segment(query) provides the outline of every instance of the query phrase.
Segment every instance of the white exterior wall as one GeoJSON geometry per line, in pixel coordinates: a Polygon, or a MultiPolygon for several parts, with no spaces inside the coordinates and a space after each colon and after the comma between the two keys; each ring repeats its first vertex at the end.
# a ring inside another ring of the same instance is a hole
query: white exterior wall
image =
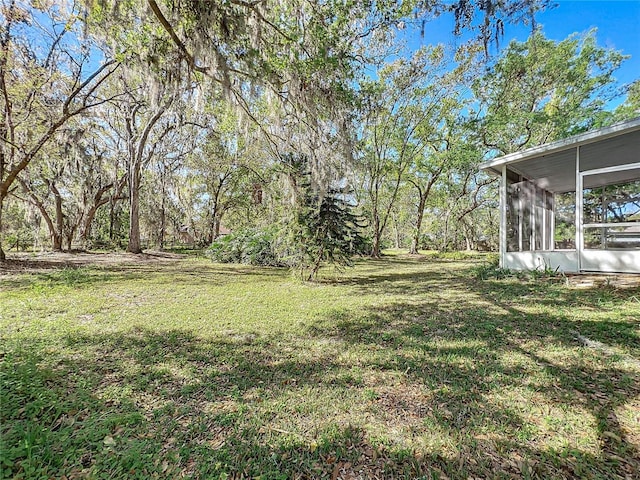
{"type": "Polygon", "coordinates": [[[581,266],[582,271],[592,271],[612,273],[614,272],[627,273],[640,273],[640,251],[636,250],[586,250],[582,251],[581,266]]]}
{"type": "Polygon", "coordinates": [[[579,272],[578,257],[578,252],[574,251],[539,251],[517,252],[506,252],[504,255],[503,267],[513,270],[543,270],[547,268],[555,271],[556,269],[560,272],[579,272]]]}
{"type": "Polygon", "coordinates": [[[513,270],[543,270],[547,268],[567,273],[575,273],[580,271],[614,273],[640,273],[640,251],[628,250],[608,251],[588,250],[582,251],[581,266],[578,262],[578,251],[541,251],[519,252],[506,252],[503,257],[503,267],[513,270]]]}

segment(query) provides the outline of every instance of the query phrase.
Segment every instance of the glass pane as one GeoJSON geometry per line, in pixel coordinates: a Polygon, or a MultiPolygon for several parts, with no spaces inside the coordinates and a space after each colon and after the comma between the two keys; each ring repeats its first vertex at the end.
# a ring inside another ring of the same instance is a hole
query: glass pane
{"type": "Polygon", "coordinates": [[[536,206],[534,211],[535,213],[535,226],[534,245],[535,250],[539,251],[544,249],[543,239],[545,227],[545,209],[539,206],[536,206]]]}
{"type": "Polygon", "coordinates": [[[522,251],[531,251],[532,226],[532,200],[531,190],[524,188],[522,191],[522,220],[521,239],[522,251]]]}
{"type": "Polygon", "coordinates": [[[575,249],[575,211],[576,205],[575,196],[575,192],[569,192],[554,195],[555,211],[555,220],[554,237],[555,249],[575,249]]]}
{"type": "Polygon", "coordinates": [[[640,179],[628,182],[593,188],[588,188],[583,190],[584,208],[584,223],[610,223],[633,222],[640,222],[640,179]]]}
{"type": "Polygon", "coordinates": [[[585,249],[606,249],[610,250],[621,249],[640,249],[640,225],[636,226],[629,226],[625,227],[619,226],[595,227],[584,228],[584,241],[585,249]]]}
{"type": "Polygon", "coordinates": [[[602,212],[603,200],[603,187],[588,189],[583,189],[583,223],[600,223],[604,221],[602,212]]]}
{"type": "MultiPolygon", "coordinates": [[[[552,208],[547,208],[549,209],[545,209],[545,222],[546,228],[545,232],[544,247],[545,250],[553,250],[553,240],[551,234],[551,229],[553,214],[552,208]]],[[[551,195],[546,196],[551,198],[551,195]]]]}
{"type": "Polygon", "coordinates": [[[519,239],[520,217],[520,205],[519,194],[521,189],[519,184],[507,185],[507,209],[506,213],[507,225],[507,251],[512,252],[519,251],[519,239]]]}
{"type": "Polygon", "coordinates": [[[550,249],[551,243],[550,235],[552,220],[553,199],[551,194],[528,180],[512,184],[507,186],[507,251],[511,252],[520,251],[540,251],[550,249]]]}

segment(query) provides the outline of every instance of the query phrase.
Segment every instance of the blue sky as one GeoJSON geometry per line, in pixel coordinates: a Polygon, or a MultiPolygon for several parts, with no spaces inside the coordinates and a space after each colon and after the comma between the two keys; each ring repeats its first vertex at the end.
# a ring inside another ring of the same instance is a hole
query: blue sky
{"type": "MultiPolygon", "coordinates": [[[[632,57],[625,61],[616,74],[619,83],[627,84],[640,77],[640,0],[556,0],[556,7],[537,14],[536,20],[548,38],[559,41],[576,32],[585,32],[595,27],[597,31],[596,37],[600,46],[618,50],[632,57]]],[[[426,25],[424,38],[414,37],[410,47],[416,47],[421,43],[427,44],[438,43],[455,43],[452,33],[454,22],[453,15],[447,15],[430,22],[426,25]]],[[[507,25],[500,45],[505,46],[513,39],[524,42],[532,30],[530,26],[507,25]]],[[[464,39],[458,39],[460,44],[464,39]]]]}

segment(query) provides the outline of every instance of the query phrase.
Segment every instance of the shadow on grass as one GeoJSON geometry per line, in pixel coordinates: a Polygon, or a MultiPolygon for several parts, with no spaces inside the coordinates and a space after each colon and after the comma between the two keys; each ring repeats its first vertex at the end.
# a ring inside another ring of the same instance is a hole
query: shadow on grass
{"type": "Polygon", "coordinates": [[[268,278],[285,277],[289,273],[286,269],[271,267],[256,268],[248,266],[211,264],[201,265],[191,265],[187,263],[179,263],[171,265],[164,265],[159,269],[157,265],[141,264],[103,265],[94,265],[88,266],[69,264],[61,265],[57,263],[53,266],[31,271],[17,271],[0,279],[0,291],[14,289],[25,289],[29,288],[54,290],[60,287],[89,288],[110,283],[133,281],[150,281],[159,283],[186,284],[193,284],[194,280],[221,285],[228,283],[230,278],[268,278]]]}
{"type": "Polygon", "coordinates": [[[361,294],[376,295],[393,294],[396,304],[372,308],[354,322],[346,312],[340,312],[323,324],[309,327],[312,335],[341,338],[354,345],[369,343],[372,347],[383,345],[391,351],[402,349],[414,353],[382,357],[379,368],[404,370],[415,382],[423,383],[435,391],[434,402],[444,408],[446,415],[435,415],[439,428],[445,428],[454,436],[462,432],[476,436],[499,424],[507,425],[504,436],[496,442],[508,451],[534,461],[542,478],[567,475],[579,478],[628,478],[640,474],[638,443],[630,442],[618,419],[617,411],[637,399],[640,394],[639,360],[636,355],[640,346],[636,317],[620,318],[613,312],[616,306],[629,301],[638,291],[616,291],[611,289],[569,290],[560,285],[518,281],[500,282],[476,282],[465,270],[442,275],[437,272],[378,273],[345,281],[361,294]],[[570,446],[563,449],[535,449],[528,446],[535,434],[525,431],[521,415],[507,409],[495,411],[495,405],[487,405],[485,401],[497,392],[524,387],[562,410],[587,412],[595,419],[600,451],[598,456],[570,446]],[[575,307],[597,311],[602,319],[589,321],[558,314],[534,313],[523,306],[565,309],[575,307]],[[460,290],[462,286],[470,298],[469,302],[416,300],[415,296],[444,289],[460,290]],[[535,380],[523,366],[505,366],[503,359],[514,355],[528,359],[529,363],[542,370],[544,381],[535,380]],[[587,363],[576,350],[589,351],[579,339],[586,337],[605,348],[594,352],[603,356],[602,361],[587,363]],[[538,353],[549,346],[561,350],[574,352],[556,360],[538,353]],[[609,346],[617,347],[632,354],[610,352],[609,346]],[[623,368],[621,361],[629,361],[635,369],[623,368]],[[396,302],[404,293],[408,303],[396,302]],[[445,346],[462,342],[471,346],[445,346]],[[414,282],[418,285],[409,291],[405,288],[414,282]]]}
{"type": "Polygon", "coordinates": [[[350,389],[349,381],[335,383],[333,372],[341,368],[329,355],[306,362],[294,359],[283,360],[275,345],[262,338],[235,338],[217,341],[205,340],[184,331],[153,332],[139,330],[124,334],[102,335],[73,335],[65,339],[65,350],[77,353],[52,358],[46,354],[48,348],[36,339],[25,339],[3,358],[2,373],[2,457],[4,477],[39,478],[45,476],[80,478],[107,475],[111,478],[138,478],[182,476],[201,478],[255,478],[334,478],[342,472],[350,472],[359,463],[367,478],[414,477],[419,471],[425,474],[439,471],[438,463],[447,461],[438,457],[427,463],[419,461],[409,452],[393,451],[371,444],[362,428],[325,419],[322,427],[312,432],[291,432],[269,426],[277,412],[261,404],[296,391],[304,391],[305,386],[335,388],[344,393],[350,389]]]}
{"type": "MultiPolygon", "coordinates": [[[[476,282],[464,268],[441,272],[389,273],[381,270],[334,282],[348,287],[353,295],[395,295],[391,302],[361,311],[341,311],[315,322],[295,337],[225,332],[210,338],[185,330],[152,331],[138,328],[127,332],[91,334],[70,333],[51,345],[47,339],[20,337],[5,343],[2,361],[1,418],[3,477],[29,478],[56,477],[165,478],[183,476],[197,478],[253,477],[272,478],[515,478],[634,478],[638,473],[638,450],[619,421],[619,410],[640,395],[639,371],[625,368],[621,359],[604,352],[598,361],[577,341],[575,332],[634,353],[639,345],[634,322],[614,317],[615,306],[624,302],[626,297],[611,290],[573,291],[554,286],[515,282],[476,282]],[[598,306],[599,320],[582,320],[559,312],[586,305],[598,306]],[[588,435],[591,428],[597,445],[582,446],[571,439],[588,435]],[[580,428],[580,415],[584,415],[584,429],[572,433],[563,422],[568,418],[573,428],[580,428]],[[556,308],[555,313],[536,313],[535,304],[556,308]],[[387,429],[382,439],[371,434],[371,425],[387,429]],[[539,441],[545,435],[562,439],[551,446],[539,441]],[[448,289],[457,295],[434,297],[448,289]],[[546,424],[540,425],[530,419],[531,414],[546,424]]],[[[230,274],[226,269],[195,268],[162,273],[193,284],[192,276],[230,274]]],[[[247,267],[233,270],[238,275],[283,275],[247,267]]],[[[123,273],[146,278],[144,270],[123,273]]]]}

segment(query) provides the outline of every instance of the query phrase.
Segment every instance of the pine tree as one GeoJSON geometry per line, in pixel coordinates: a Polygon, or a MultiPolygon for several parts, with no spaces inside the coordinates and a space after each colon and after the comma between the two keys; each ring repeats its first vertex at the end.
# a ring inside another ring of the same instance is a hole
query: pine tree
{"type": "Polygon", "coordinates": [[[293,244],[290,257],[294,266],[298,268],[302,276],[306,276],[307,281],[313,281],[322,265],[326,263],[336,266],[351,266],[353,255],[366,254],[370,245],[362,233],[366,225],[364,219],[354,211],[354,207],[348,201],[349,189],[331,188],[321,195],[315,191],[311,181],[311,175],[308,165],[308,158],[304,155],[289,154],[282,157],[294,194],[294,203],[295,207],[294,220],[290,227],[293,244]]]}

